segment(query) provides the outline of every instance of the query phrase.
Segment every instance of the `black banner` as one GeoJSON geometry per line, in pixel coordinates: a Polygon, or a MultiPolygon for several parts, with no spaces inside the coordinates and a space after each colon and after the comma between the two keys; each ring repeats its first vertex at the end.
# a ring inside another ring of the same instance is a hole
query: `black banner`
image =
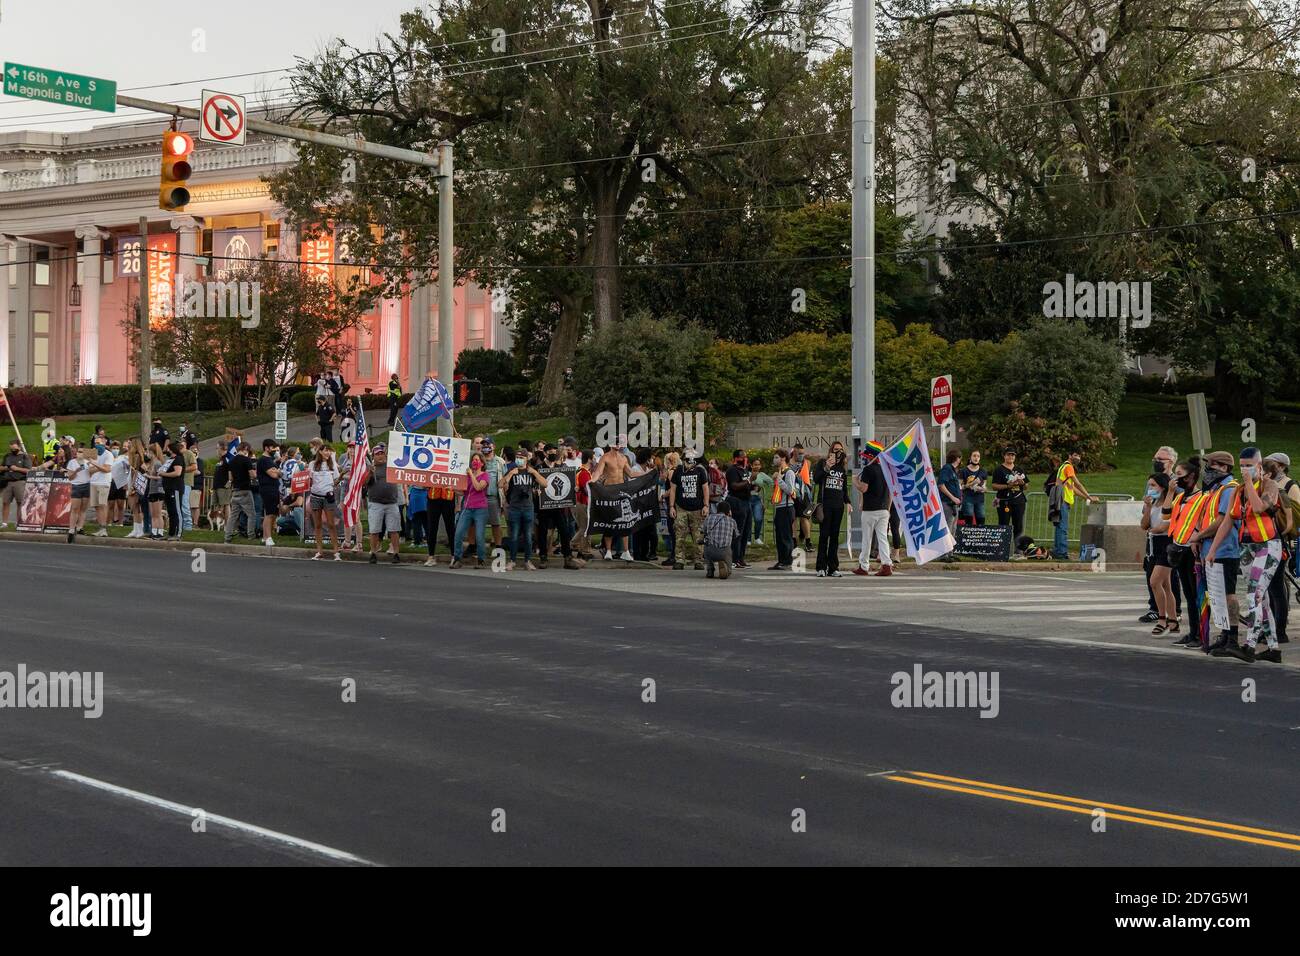
{"type": "Polygon", "coordinates": [[[955,554],[1000,562],[1010,561],[1013,529],[1011,525],[958,525],[955,530],[956,534],[955,554]]]}
{"type": "Polygon", "coordinates": [[[595,534],[626,534],[633,533],[656,522],[659,518],[658,475],[653,471],[616,485],[606,485],[594,482],[587,486],[590,496],[590,533],[595,534]]]}
{"type": "Polygon", "coordinates": [[[576,472],[573,468],[539,468],[543,481],[539,496],[539,510],[555,510],[574,507],[576,503],[576,472]]]}

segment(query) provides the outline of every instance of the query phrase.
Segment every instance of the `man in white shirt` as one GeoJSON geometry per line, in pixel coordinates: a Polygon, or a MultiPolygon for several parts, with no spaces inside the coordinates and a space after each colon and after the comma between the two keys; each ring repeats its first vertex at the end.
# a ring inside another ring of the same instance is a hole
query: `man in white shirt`
{"type": "Polygon", "coordinates": [[[122,522],[125,512],[126,499],[131,478],[130,462],[125,450],[115,440],[110,450],[113,456],[111,471],[111,482],[109,494],[109,522],[115,525],[122,522]]]}
{"type": "Polygon", "coordinates": [[[88,451],[88,468],[90,476],[89,508],[94,509],[99,530],[95,533],[96,537],[108,537],[108,498],[111,486],[114,459],[112,454],[105,446],[92,446],[88,451]]]}

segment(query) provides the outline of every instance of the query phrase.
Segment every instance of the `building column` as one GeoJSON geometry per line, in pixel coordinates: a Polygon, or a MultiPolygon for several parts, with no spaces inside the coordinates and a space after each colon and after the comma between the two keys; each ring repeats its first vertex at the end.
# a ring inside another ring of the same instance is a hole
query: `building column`
{"type": "Polygon", "coordinates": [[[8,280],[9,262],[9,244],[12,240],[7,236],[0,233],[0,387],[8,387],[12,384],[9,379],[9,284],[8,280]]]}
{"type": "Polygon", "coordinates": [[[199,240],[203,225],[194,217],[186,215],[175,217],[169,220],[169,226],[178,232],[178,252],[176,272],[177,289],[183,296],[185,280],[195,280],[198,276],[198,266],[196,258],[200,251],[199,240]]]}
{"type": "Polygon", "coordinates": [[[83,225],[76,228],[75,236],[82,241],[81,262],[82,266],[80,352],[80,366],[78,383],[98,384],[100,298],[102,278],[102,241],[110,235],[96,225],[83,225]]]}
{"type": "Polygon", "coordinates": [[[425,284],[416,287],[410,293],[408,340],[408,362],[406,391],[415,392],[423,383],[430,368],[430,326],[432,303],[432,286],[425,284]]]}
{"type": "Polygon", "coordinates": [[[285,211],[276,212],[274,217],[279,227],[279,236],[277,252],[277,258],[284,261],[298,260],[299,256],[298,231],[285,211]]]}

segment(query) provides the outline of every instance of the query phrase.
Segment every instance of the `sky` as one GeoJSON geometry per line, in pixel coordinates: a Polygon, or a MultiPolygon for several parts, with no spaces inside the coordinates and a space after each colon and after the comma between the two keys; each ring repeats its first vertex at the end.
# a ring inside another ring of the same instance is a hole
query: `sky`
{"type": "MultiPolygon", "coordinates": [[[[267,72],[293,66],[295,56],[311,56],[331,38],[341,37],[355,45],[367,45],[379,34],[396,30],[399,14],[421,6],[421,0],[228,0],[217,3],[185,3],[177,0],[0,0],[0,56],[2,60],[116,81],[119,93],[195,107],[203,88],[248,95],[250,109],[285,85],[286,72],[267,72]],[[256,71],[256,75],[204,82],[193,81],[256,71]]],[[[29,128],[68,133],[114,122],[114,115],[25,100],[0,94],[0,134],[29,128]]],[[[142,114],[118,108],[117,120],[142,114]]]]}

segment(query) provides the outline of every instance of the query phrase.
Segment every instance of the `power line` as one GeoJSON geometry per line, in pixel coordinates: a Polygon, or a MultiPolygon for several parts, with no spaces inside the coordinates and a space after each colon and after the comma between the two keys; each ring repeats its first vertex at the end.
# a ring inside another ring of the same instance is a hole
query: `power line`
{"type": "MultiPolygon", "coordinates": [[[[1192,228],[1260,221],[1300,215],[1298,209],[1272,211],[1255,215],[1193,221],[1167,225],[1031,239],[962,244],[911,249],[896,249],[890,254],[896,257],[920,258],[960,251],[1014,247],[1158,233],[1192,228]]],[[[575,264],[535,265],[524,266],[492,263],[477,268],[487,270],[512,271],[532,271],[659,268],[702,267],[848,260],[852,257],[847,253],[829,255],[719,260],[703,260],[668,262],[620,263],[616,266],[575,264]]],[[[273,257],[235,257],[150,249],[155,254],[212,261],[317,265],[363,269],[381,272],[396,270],[401,264],[366,263],[296,259],[273,257]]],[[[15,260],[0,266],[75,261],[83,255],[53,256],[46,259],[15,260]]],[[[125,234],[120,238],[131,239],[131,234],[125,234]]]]}

